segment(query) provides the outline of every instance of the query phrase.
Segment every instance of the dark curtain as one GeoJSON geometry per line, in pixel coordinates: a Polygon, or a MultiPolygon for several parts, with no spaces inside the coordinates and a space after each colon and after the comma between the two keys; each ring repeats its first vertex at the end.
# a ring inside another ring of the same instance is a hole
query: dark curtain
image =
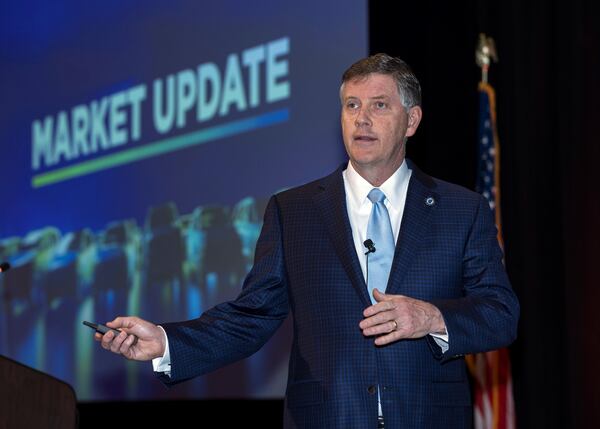
{"type": "Polygon", "coordinates": [[[475,180],[477,109],[476,87],[481,73],[474,63],[474,52],[479,31],[495,38],[500,62],[491,66],[490,83],[496,88],[501,151],[502,209],[507,268],[522,307],[518,341],[511,347],[516,408],[519,428],[576,428],[593,426],[600,421],[600,366],[595,362],[600,353],[600,326],[596,304],[600,301],[600,194],[600,142],[594,130],[600,122],[600,86],[597,82],[600,72],[600,4],[591,0],[556,1],[482,0],[461,2],[370,2],[370,52],[385,52],[399,56],[413,66],[422,83],[424,100],[424,119],[416,137],[409,142],[408,155],[429,174],[473,188],[475,180]]]}

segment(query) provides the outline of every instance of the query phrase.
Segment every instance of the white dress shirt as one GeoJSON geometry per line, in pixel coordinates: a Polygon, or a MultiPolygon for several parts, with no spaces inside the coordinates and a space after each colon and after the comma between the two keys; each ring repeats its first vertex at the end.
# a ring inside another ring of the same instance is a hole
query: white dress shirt
{"type": "Polygon", "coordinates": [[[162,326],[159,325],[163,333],[165,340],[165,351],[162,357],[159,357],[152,360],[153,370],[156,372],[160,372],[164,373],[170,377],[171,369],[170,355],[168,337],[162,326]]]}

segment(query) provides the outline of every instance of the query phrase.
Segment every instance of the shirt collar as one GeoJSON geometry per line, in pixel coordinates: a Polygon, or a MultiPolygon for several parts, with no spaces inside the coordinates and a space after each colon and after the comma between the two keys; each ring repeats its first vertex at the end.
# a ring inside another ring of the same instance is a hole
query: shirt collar
{"type": "MultiPolygon", "coordinates": [[[[394,209],[399,210],[402,199],[402,194],[406,188],[405,184],[410,179],[410,172],[405,159],[401,165],[379,188],[385,195],[389,203],[394,209]]],[[[349,197],[357,208],[368,202],[367,196],[374,187],[355,170],[350,161],[345,172],[348,188],[349,197]]]]}

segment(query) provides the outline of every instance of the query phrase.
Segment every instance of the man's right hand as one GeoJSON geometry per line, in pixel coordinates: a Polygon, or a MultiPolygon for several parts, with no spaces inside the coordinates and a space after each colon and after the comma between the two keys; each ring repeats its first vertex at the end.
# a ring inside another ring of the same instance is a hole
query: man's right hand
{"type": "Polygon", "coordinates": [[[166,344],[164,332],[160,327],[137,317],[117,317],[113,321],[106,323],[108,327],[124,331],[117,335],[110,331],[103,335],[96,333],[94,339],[101,342],[101,346],[105,349],[124,356],[128,359],[142,361],[147,361],[164,355],[166,344]]]}

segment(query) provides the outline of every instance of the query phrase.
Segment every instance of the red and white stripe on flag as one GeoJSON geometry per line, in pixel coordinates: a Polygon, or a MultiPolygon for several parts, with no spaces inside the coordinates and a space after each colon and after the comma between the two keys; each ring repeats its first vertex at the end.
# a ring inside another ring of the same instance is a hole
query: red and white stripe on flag
{"type": "MultiPolygon", "coordinates": [[[[509,351],[505,348],[489,352],[466,356],[469,370],[473,378],[474,388],[474,421],[475,429],[516,429],[516,418],[514,404],[509,351]]],[[[490,207],[494,211],[497,226],[499,243],[503,247],[500,208],[500,189],[499,170],[500,148],[496,128],[495,93],[493,89],[488,83],[479,82],[479,97],[480,101],[479,112],[478,176],[476,189],[487,199],[490,207]]]]}

